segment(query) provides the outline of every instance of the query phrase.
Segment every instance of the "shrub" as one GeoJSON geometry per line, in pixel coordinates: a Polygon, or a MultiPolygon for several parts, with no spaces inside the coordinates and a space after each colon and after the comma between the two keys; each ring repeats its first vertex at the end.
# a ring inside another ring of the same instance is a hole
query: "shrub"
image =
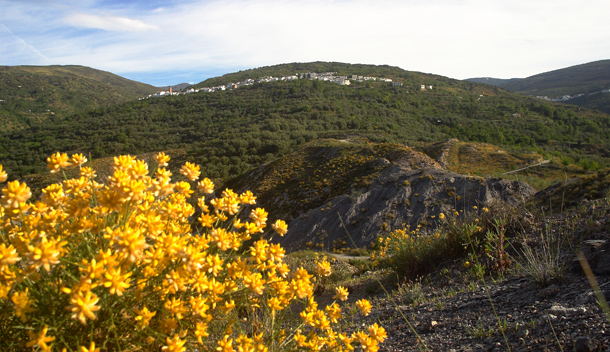
{"type": "Polygon", "coordinates": [[[534,282],[543,287],[555,281],[561,281],[565,275],[566,263],[561,257],[561,250],[563,245],[561,236],[554,236],[547,230],[543,230],[540,234],[538,246],[533,247],[527,244],[523,245],[517,267],[529,277],[534,282]]]}
{"type": "MultiPolygon", "coordinates": [[[[217,351],[280,351],[325,349],[336,350],[359,344],[365,351],[376,351],[386,332],[375,324],[367,332],[357,331],[350,335],[333,330],[341,318],[341,309],[336,302],[324,310],[318,308],[312,297],[316,278],[301,267],[291,272],[284,260],[284,250],[263,236],[267,223],[267,213],[259,207],[251,211],[247,220],[241,215],[246,205],[256,204],[251,192],[239,194],[226,190],[216,199],[210,179],[200,180],[195,187],[204,194],[197,202],[202,214],[194,220],[195,208],[187,202],[193,191],[190,186],[200,178],[199,166],[186,163],[179,172],[189,181],[171,182],[169,170],[160,167],[150,177],[147,164],[130,156],[115,157],[113,174],[102,184],[95,181],[95,171],[81,166],[87,159],[76,154],[70,161],[66,155],[57,153],[48,159],[50,172],[58,172],[75,163],[80,169],[80,177],[45,187],[40,200],[30,203],[31,192],[27,185],[18,181],[8,182],[2,190],[0,213],[0,337],[3,351],[20,351],[30,347],[35,350],[98,351],[217,351]],[[305,307],[299,317],[290,313],[289,306],[305,307]],[[288,324],[293,319],[301,319],[297,327],[288,324]]],[[[271,226],[281,235],[286,231],[287,225],[280,219],[271,226]]],[[[162,167],[170,159],[161,153],[155,158],[162,167]]],[[[0,182],[7,181],[0,165],[0,182]]],[[[342,292],[335,297],[344,299],[348,292],[342,292]]]]}
{"type": "Polygon", "coordinates": [[[508,238],[517,235],[525,226],[520,218],[519,211],[515,208],[504,205],[494,205],[491,211],[486,207],[481,208],[473,207],[473,211],[465,215],[455,211],[452,215],[439,214],[440,223],[438,227],[432,231],[422,230],[419,226],[412,231],[409,227],[396,230],[384,237],[378,237],[374,245],[375,251],[371,256],[376,265],[392,268],[399,276],[409,279],[414,279],[438,268],[445,260],[459,258],[468,256],[477,258],[482,268],[492,271],[502,271],[509,267],[511,262],[506,250],[508,246],[508,238]]]}

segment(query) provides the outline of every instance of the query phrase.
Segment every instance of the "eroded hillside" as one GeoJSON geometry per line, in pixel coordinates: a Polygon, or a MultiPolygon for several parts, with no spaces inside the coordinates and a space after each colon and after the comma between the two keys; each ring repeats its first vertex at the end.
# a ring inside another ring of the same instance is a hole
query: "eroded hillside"
{"type": "Polygon", "coordinates": [[[330,139],[313,142],[282,159],[262,167],[245,177],[235,186],[239,189],[253,189],[259,197],[260,203],[273,214],[290,220],[289,232],[280,241],[285,248],[294,249],[317,245],[329,249],[345,246],[352,247],[368,246],[377,236],[405,226],[431,230],[435,228],[441,213],[457,212],[463,214],[496,202],[518,205],[530,198],[536,191],[524,182],[464,175],[445,169],[437,162],[428,156],[403,145],[386,143],[378,144],[357,137],[348,139],[330,139]]]}

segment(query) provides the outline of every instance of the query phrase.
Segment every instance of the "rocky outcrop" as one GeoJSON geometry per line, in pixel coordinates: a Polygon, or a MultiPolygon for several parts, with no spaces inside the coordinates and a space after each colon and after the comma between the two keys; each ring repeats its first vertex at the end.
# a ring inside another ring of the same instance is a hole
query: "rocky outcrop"
{"type": "Polygon", "coordinates": [[[444,169],[436,162],[423,154],[412,151],[392,162],[380,160],[387,165],[367,190],[353,190],[348,194],[341,195],[320,206],[305,212],[290,222],[288,232],[279,242],[290,251],[305,247],[306,243],[323,244],[327,249],[332,247],[333,242],[340,240],[345,241],[348,247],[359,247],[368,245],[380,234],[408,226],[413,229],[419,225],[421,229],[432,229],[437,225],[439,213],[452,214],[457,211],[461,216],[495,202],[502,202],[512,205],[519,205],[531,197],[536,191],[524,182],[461,175],[444,169]]]}

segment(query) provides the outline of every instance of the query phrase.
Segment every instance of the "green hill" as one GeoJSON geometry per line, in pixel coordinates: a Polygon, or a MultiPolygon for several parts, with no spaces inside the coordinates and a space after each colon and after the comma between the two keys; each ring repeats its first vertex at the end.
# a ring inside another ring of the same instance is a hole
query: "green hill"
{"type": "Polygon", "coordinates": [[[563,102],[610,113],[610,95],[607,91],[610,87],[610,59],[593,62],[574,66],[543,73],[522,79],[512,79],[508,80],[489,78],[472,78],[467,81],[488,84],[521,94],[531,96],[545,96],[551,99],[560,99],[565,96],[571,96],[563,102]]]}
{"type": "Polygon", "coordinates": [[[601,91],[610,88],[610,60],[602,60],[594,62],[569,67],[539,74],[523,79],[510,81],[500,85],[502,88],[522,94],[536,96],[542,95],[551,98],[558,98],[564,95],[576,95],[582,93],[592,93],[601,91]]]}
{"type": "MultiPolygon", "coordinates": [[[[456,138],[467,141],[491,143],[528,151],[539,148],[541,153],[556,153],[567,156],[573,164],[586,163],[591,168],[607,166],[610,155],[586,152],[581,146],[596,146],[590,150],[606,150],[610,140],[610,116],[593,111],[541,101],[489,86],[407,71],[389,66],[355,65],[331,63],[281,65],[238,73],[253,79],[271,74],[294,74],[297,67],[307,71],[325,72],[333,69],[340,74],[385,76],[403,84],[400,88],[381,82],[355,82],[350,86],[306,79],[259,84],[220,92],[191,94],[127,102],[76,114],[37,120],[19,130],[0,132],[0,159],[13,178],[45,170],[45,157],[56,151],[91,153],[92,158],[128,153],[132,154],[175,149],[188,150],[175,162],[187,160],[200,163],[206,176],[225,181],[294,150],[298,146],[318,138],[358,134],[374,142],[402,143],[415,147],[456,138]],[[421,84],[432,85],[431,89],[421,90],[421,84]]],[[[238,77],[228,75],[223,80],[239,81],[238,77]]]]}
{"type": "Polygon", "coordinates": [[[81,66],[0,66],[0,122],[2,129],[16,129],[36,124],[47,120],[51,117],[62,117],[141,98],[158,90],[158,88],[126,79],[111,73],[81,66]]]}
{"type": "Polygon", "coordinates": [[[415,72],[406,71],[399,68],[386,65],[379,65],[351,64],[335,62],[312,62],[310,63],[295,63],[283,64],[240,71],[209,79],[194,85],[196,88],[222,85],[231,82],[235,82],[269,76],[293,75],[299,73],[305,73],[314,72],[318,73],[329,72],[335,72],[337,76],[357,75],[364,76],[374,76],[380,78],[388,78],[398,80],[430,80],[433,76],[435,80],[448,81],[448,78],[415,72]]]}

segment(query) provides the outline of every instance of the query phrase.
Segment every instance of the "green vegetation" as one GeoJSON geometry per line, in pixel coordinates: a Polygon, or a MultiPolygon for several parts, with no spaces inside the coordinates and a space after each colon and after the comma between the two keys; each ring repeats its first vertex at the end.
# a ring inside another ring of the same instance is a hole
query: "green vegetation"
{"type": "Polygon", "coordinates": [[[600,93],[610,88],[610,60],[602,60],[543,73],[523,79],[511,79],[507,80],[488,78],[474,78],[467,81],[493,85],[520,94],[532,96],[546,96],[550,98],[560,98],[566,95],[575,96],[579,94],[585,94],[580,97],[568,100],[566,103],[610,113],[610,103],[608,93],[600,93]]]}
{"type": "Polygon", "coordinates": [[[543,73],[519,80],[511,80],[499,86],[510,91],[516,92],[527,95],[558,97],[565,95],[575,95],[581,93],[590,93],[604,90],[610,88],[610,60],[603,60],[574,66],[543,73]]]}
{"type": "Polygon", "coordinates": [[[281,213],[283,217],[292,216],[297,216],[311,209],[324,205],[331,207],[330,201],[337,196],[345,194],[356,194],[360,191],[367,189],[383,167],[379,162],[380,158],[393,160],[411,150],[403,145],[386,143],[373,143],[361,138],[346,140],[320,139],[307,143],[301,148],[270,164],[263,170],[250,177],[241,178],[228,184],[229,187],[237,189],[251,187],[261,201],[272,212],[281,213]],[[282,196],[286,201],[280,205],[272,200],[282,196]]]}
{"type": "Polygon", "coordinates": [[[0,66],[0,125],[3,130],[11,130],[36,126],[40,124],[51,123],[56,118],[89,111],[97,108],[109,106],[137,99],[160,90],[152,86],[129,80],[107,72],[81,66],[0,66]]]}
{"type": "Polygon", "coordinates": [[[136,154],[153,151],[189,148],[184,160],[202,163],[206,175],[219,181],[225,181],[293,150],[298,146],[321,137],[358,134],[376,142],[399,142],[415,147],[452,138],[510,146],[516,150],[540,148],[544,152],[572,153],[572,159],[594,159],[600,167],[608,165],[606,157],[589,155],[584,146],[591,146],[592,151],[607,146],[610,136],[610,115],[547,103],[513,94],[492,87],[435,76],[408,72],[397,68],[360,65],[314,63],[298,65],[285,65],[249,71],[242,75],[255,78],[269,74],[292,74],[298,67],[304,71],[326,71],[344,72],[383,75],[405,84],[400,88],[377,82],[347,87],[325,82],[305,80],[259,84],[230,91],[194,94],[130,102],[66,116],[51,116],[45,119],[33,120],[21,129],[0,133],[0,158],[11,175],[19,177],[44,170],[44,159],[54,151],[82,152],[96,158],[124,153],[136,154]],[[418,88],[422,83],[434,85],[434,90],[422,91],[418,88]]]}

